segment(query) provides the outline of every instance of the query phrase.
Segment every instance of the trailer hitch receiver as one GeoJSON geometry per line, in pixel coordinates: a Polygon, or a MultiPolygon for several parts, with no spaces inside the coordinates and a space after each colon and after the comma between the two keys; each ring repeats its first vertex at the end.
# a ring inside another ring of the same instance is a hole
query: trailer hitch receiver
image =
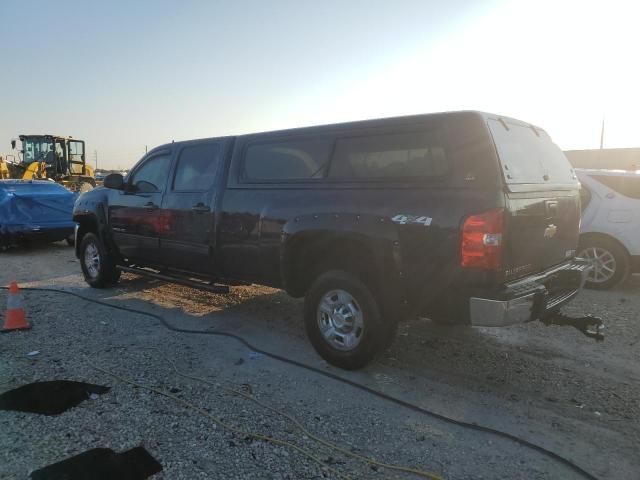
{"type": "Polygon", "coordinates": [[[554,311],[541,318],[542,323],[546,325],[571,326],[575,328],[586,336],[594,339],[597,341],[604,341],[604,335],[603,331],[604,327],[602,319],[598,317],[591,315],[572,317],[564,314],[559,311],[554,311]]]}

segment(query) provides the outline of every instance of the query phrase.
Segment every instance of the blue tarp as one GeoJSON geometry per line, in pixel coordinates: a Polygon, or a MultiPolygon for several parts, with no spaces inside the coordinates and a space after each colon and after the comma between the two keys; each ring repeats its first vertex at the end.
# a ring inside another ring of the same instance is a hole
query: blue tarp
{"type": "Polygon", "coordinates": [[[53,241],[64,239],[73,232],[74,224],[72,220],[72,213],[77,194],[71,192],[59,184],[49,181],[36,180],[32,181],[20,180],[0,180],[0,237],[7,239],[16,236],[21,237],[47,235],[53,241]]]}

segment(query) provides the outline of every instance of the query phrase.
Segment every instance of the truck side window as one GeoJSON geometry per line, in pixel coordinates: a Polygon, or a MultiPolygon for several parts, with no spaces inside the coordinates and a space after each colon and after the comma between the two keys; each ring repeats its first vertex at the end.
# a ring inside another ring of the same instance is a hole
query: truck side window
{"type": "Polygon", "coordinates": [[[448,173],[448,164],[444,141],[439,140],[440,135],[436,132],[422,131],[423,132],[402,133],[356,137],[338,139],[329,174],[329,178],[355,178],[359,179],[392,178],[413,178],[436,177],[448,173]]]}
{"type": "Polygon", "coordinates": [[[167,177],[170,163],[170,156],[165,154],[156,156],[144,162],[133,174],[130,185],[134,186],[135,190],[142,193],[147,193],[156,192],[161,190],[167,177]]]}
{"type": "Polygon", "coordinates": [[[243,177],[249,181],[278,181],[316,179],[324,177],[324,172],[333,143],[331,139],[321,138],[301,140],[293,140],[269,143],[258,143],[250,145],[246,151],[244,162],[244,173],[243,177]]]}
{"type": "Polygon", "coordinates": [[[210,143],[208,144],[194,145],[185,147],[181,152],[178,161],[173,186],[173,191],[206,191],[212,188],[215,178],[219,161],[220,148],[219,144],[210,143]]]}

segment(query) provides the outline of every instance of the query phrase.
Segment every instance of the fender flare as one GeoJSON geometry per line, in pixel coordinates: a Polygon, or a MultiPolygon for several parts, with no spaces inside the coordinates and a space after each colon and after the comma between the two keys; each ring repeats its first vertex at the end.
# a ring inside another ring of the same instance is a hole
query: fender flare
{"type": "MultiPolygon", "coordinates": [[[[113,252],[117,252],[117,248],[111,237],[107,218],[105,202],[99,201],[97,202],[91,202],[90,208],[74,211],[73,219],[76,223],[79,232],[84,231],[89,231],[95,233],[109,251],[113,252]],[[83,229],[83,225],[91,225],[91,227],[83,229]]],[[[75,246],[75,253],[77,258],[79,258],[79,250],[81,242],[76,239],[75,246]]]]}

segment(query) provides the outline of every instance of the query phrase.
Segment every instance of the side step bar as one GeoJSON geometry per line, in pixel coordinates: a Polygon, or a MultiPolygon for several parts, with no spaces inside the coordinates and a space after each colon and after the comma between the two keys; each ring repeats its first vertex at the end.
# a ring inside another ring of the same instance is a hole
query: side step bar
{"type": "Polygon", "coordinates": [[[190,279],[162,274],[146,269],[133,267],[117,266],[118,269],[124,272],[137,274],[161,280],[207,291],[220,294],[228,294],[230,290],[229,286],[212,284],[190,279]]]}

